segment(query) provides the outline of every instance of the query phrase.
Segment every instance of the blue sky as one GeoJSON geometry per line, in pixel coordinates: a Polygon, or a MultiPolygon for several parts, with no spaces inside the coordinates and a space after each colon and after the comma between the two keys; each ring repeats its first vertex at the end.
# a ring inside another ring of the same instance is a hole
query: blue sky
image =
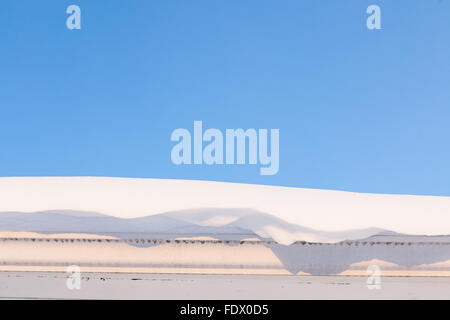
{"type": "Polygon", "coordinates": [[[0,6],[0,176],[108,176],[199,179],[367,192],[450,195],[450,2],[446,0],[393,1],[375,0],[322,1],[228,0],[176,0],[42,1],[2,0],[0,6]],[[258,165],[236,166],[176,166],[170,161],[171,133],[175,128],[192,128],[194,120],[202,120],[205,128],[280,128],[280,170],[276,176],[260,176],[258,165]],[[72,4],[80,5],[82,13],[82,30],[66,29],[66,7],[72,4]],[[381,7],[382,30],[369,31],[366,27],[366,9],[372,3],[381,7]]]}

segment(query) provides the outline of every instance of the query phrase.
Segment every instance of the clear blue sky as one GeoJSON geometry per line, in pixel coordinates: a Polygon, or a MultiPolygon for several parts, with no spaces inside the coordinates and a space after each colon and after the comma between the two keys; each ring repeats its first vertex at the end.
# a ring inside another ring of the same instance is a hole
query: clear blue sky
{"type": "Polygon", "coordinates": [[[0,0],[0,176],[112,176],[199,179],[370,192],[450,195],[450,0],[391,1],[379,0],[316,1],[284,0],[168,0],[48,1],[0,0]],[[259,166],[175,166],[170,159],[172,130],[182,127],[192,130],[193,120],[202,120],[206,128],[280,128],[280,170],[276,176],[259,176],[259,166]],[[380,5],[382,13],[382,30],[371,31],[366,28],[366,8],[371,4],[380,5]],[[82,12],[82,30],[66,29],[66,7],[71,4],[80,5],[82,12]]]}

